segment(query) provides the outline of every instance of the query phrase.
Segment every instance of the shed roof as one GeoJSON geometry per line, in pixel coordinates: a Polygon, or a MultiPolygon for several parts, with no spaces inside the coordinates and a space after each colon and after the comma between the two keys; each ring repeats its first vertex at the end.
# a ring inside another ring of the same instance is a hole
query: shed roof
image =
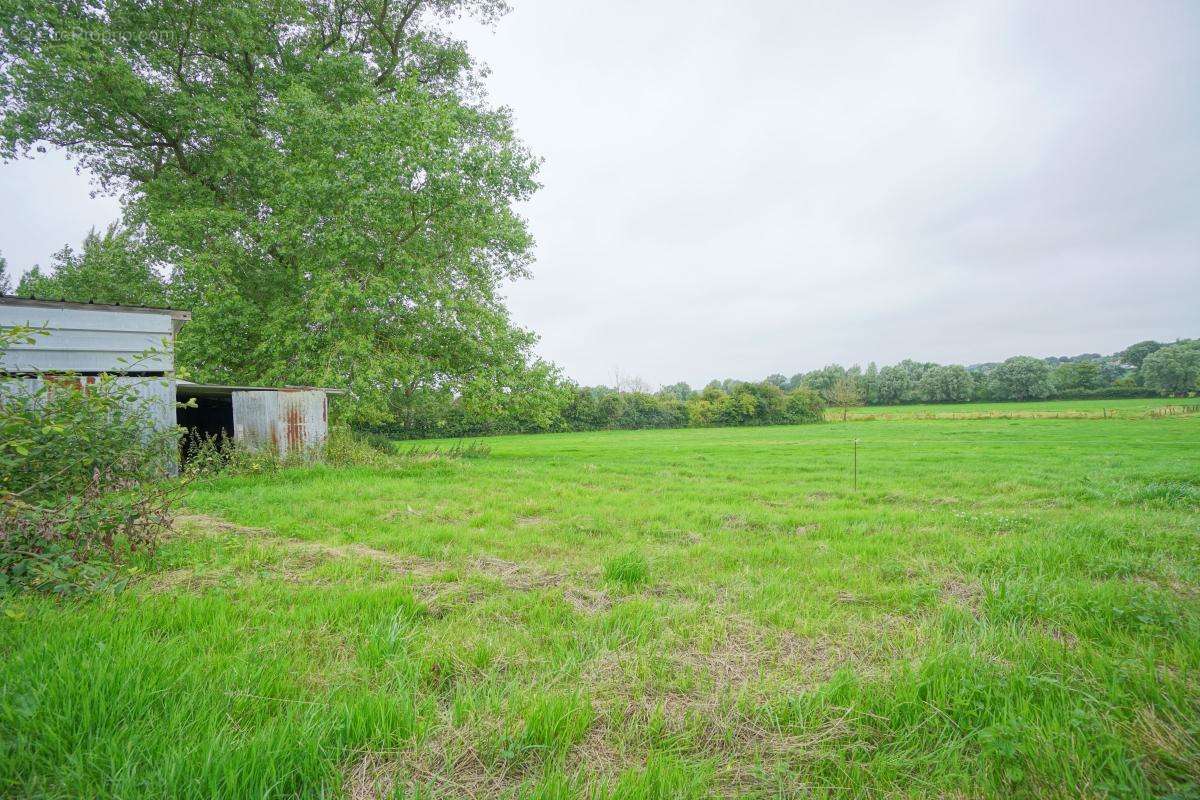
{"type": "Polygon", "coordinates": [[[192,319],[190,311],[166,307],[97,303],[93,301],[82,302],[26,296],[0,294],[0,305],[22,306],[42,308],[61,308],[85,310],[113,311],[170,315],[174,320],[185,321],[192,319]]]}
{"type": "Polygon", "coordinates": [[[194,383],[189,381],[179,380],[176,383],[177,394],[193,396],[223,397],[232,395],[233,392],[252,391],[294,392],[307,391],[319,391],[329,394],[343,394],[346,390],[322,387],[304,386],[286,386],[280,387],[194,383]]]}

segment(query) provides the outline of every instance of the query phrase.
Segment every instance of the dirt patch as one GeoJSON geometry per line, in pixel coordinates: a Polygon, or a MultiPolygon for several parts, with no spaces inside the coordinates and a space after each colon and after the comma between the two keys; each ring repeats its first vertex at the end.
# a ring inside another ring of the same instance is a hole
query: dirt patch
{"type": "Polygon", "coordinates": [[[945,601],[958,603],[965,606],[974,613],[978,614],[982,600],[983,594],[981,589],[977,583],[966,581],[958,577],[951,577],[942,581],[941,588],[941,596],[945,601]]]}
{"type": "Polygon", "coordinates": [[[810,524],[808,525],[801,525],[796,527],[792,532],[794,535],[801,536],[807,535],[815,532],[819,529],[819,525],[815,524],[810,524]]]}
{"type": "Polygon", "coordinates": [[[549,522],[548,518],[534,515],[528,516],[520,516],[516,518],[516,525],[523,528],[540,526],[549,522]]]}
{"type": "Polygon", "coordinates": [[[351,800],[373,800],[392,797],[396,774],[396,765],[378,754],[369,752],[346,768],[345,788],[347,797],[351,800]]]}
{"type": "Polygon", "coordinates": [[[694,643],[681,642],[671,648],[669,659],[675,667],[709,677],[715,689],[721,691],[740,690],[774,674],[786,674],[792,680],[802,677],[805,683],[826,681],[839,668],[853,659],[853,655],[830,639],[803,637],[786,630],[765,628],[732,616],[723,636],[710,644],[698,646],[694,643]]]}
{"type": "Polygon", "coordinates": [[[1185,600],[1194,600],[1200,597],[1200,586],[1190,584],[1174,578],[1168,578],[1146,575],[1137,575],[1126,579],[1132,582],[1155,590],[1172,593],[1185,600]]]}
{"type": "Polygon", "coordinates": [[[415,795],[424,796],[429,789],[439,796],[466,798],[489,798],[509,795],[527,776],[521,765],[485,756],[475,742],[500,742],[507,736],[502,720],[494,719],[483,721],[469,732],[455,727],[449,718],[444,718],[431,728],[438,733],[397,754],[392,762],[394,773],[394,786],[402,786],[409,792],[403,796],[415,795]]]}
{"type": "Polygon", "coordinates": [[[304,540],[283,536],[271,530],[239,525],[204,515],[188,515],[175,518],[177,522],[198,533],[213,531],[263,538],[286,547],[289,551],[334,557],[359,557],[383,564],[399,572],[420,577],[433,577],[450,570],[450,565],[444,562],[412,556],[403,556],[356,543],[336,545],[318,541],[304,540]]]}

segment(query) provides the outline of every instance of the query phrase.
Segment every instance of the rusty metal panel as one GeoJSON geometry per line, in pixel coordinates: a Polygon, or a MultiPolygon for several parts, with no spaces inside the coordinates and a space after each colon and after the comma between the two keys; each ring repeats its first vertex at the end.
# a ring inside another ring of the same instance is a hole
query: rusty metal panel
{"type": "Polygon", "coordinates": [[[300,453],[309,451],[323,443],[327,432],[326,407],[326,394],[320,391],[307,391],[283,390],[278,393],[278,416],[276,420],[277,440],[281,453],[300,453]]]}
{"type": "Polygon", "coordinates": [[[232,392],[235,439],[248,448],[257,450],[270,449],[281,455],[304,453],[322,444],[327,435],[327,398],[323,391],[291,390],[283,389],[276,391],[236,391],[232,392]]]}

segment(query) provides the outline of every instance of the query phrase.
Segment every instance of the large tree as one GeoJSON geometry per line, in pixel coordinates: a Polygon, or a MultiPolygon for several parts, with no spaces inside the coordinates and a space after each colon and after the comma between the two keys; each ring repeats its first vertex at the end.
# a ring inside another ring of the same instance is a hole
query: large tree
{"type": "Polygon", "coordinates": [[[1163,347],[1148,355],[1142,363],[1141,369],[1145,386],[1168,395],[1185,395],[1190,392],[1200,389],[1200,341],[1187,341],[1163,347]]]}
{"type": "Polygon", "coordinates": [[[1145,340],[1129,346],[1115,355],[1124,364],[1130,365],[1136,368],[1140,368],[1147,357],[1151,354],[1164,347],[1165,345],[1159,342],[1152,340],[1145,340]]]}
{"type": "Polygon", "coordinates": [[[995,398],[1005,400],[1030,400],[1043,399],[1050,396],[1052,392],[1049,366],[1044,360],[1028,356],[1015,356],[998,365],[988,376],[995,398]]]}
{"type": "Polygon", "coordinates": [[[536,161],[515,138],[506,112],[488,107],[466,48],[445,33],[445,20],[465,12],[489,19],[506,10],[498,0],[97,0],[17,0],[0,6],[0,155],[13,158],[49,143],[65,149],[96,177],[101,188],[124,196],[127,226],[143,231],[170,263],[170,301],[194,311],[179,344],[179,359],[202,379],[336,384],[354,389],[363,415],[378,415],[422,392],[502,380],[528,358],[532,335],[513,327],[498,291],[504,282],[525,275],[533,242],[513,205],[533,192],[536,161]]]}
{"type": "Polygon", "coordinates": [[[917,387],[920,398],[923,402],[938,403],[959,403],[971,401],[974,389],[974,382],[970,373],[960,365],[949,365],[945,366],[933,366],[926,370],[919,381],[917,387]]]}
{"type": "Polygon", "coordinates": [[[1057,392],[1066,392],[1097,389],[1105,385],[1099,362],[1087,360],[1064,362],[1054,369],[1051,375],[1052,385],[1057,392]]]}

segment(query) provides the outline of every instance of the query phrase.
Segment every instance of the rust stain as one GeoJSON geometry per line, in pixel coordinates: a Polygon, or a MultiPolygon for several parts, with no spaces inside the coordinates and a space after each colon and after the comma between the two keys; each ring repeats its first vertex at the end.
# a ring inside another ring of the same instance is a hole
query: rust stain
{"type": "Polygon", "coordinates": [[[303,420],[299,409],[294,406],[287,408],[286,417],[287,439],[287,448],[289,452],[300,449],[303,442],[303,420]]]}

